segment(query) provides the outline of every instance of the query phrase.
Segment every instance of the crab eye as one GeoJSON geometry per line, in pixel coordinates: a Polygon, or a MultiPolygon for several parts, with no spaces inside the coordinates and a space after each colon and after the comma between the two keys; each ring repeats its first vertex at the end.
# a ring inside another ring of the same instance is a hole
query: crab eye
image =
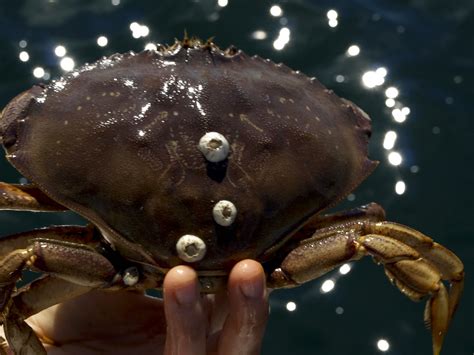
{"type": "Polygon", "coordinates": [[[220,162],[228,158],[229,150],[229,144],[226,138],[221,134],[217,132],[209,132],[204,135],[200,139],[198,147],[201,152],[208,161],[215,163],[220,162]]]}

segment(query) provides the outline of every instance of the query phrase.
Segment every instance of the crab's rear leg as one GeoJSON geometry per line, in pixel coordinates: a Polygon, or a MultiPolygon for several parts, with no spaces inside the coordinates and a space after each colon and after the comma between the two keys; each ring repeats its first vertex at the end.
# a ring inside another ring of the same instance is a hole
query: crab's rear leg
{"type": "Polygon", "coordinates": [[[31,283],[19,290],[12,298],[8,308],[8,312],[4,312],[4,329],[5,335],[11,347],[16,353],[27,354],[44,354],[46,353],[42,344],[54,344],[53,340],[41,336],[41,341],[29,325],[24,320],[35,314],[40,312],[45,309],[86,293],[94,288],[76,284],[48,275],[44,275],[40,278],[35,280],[31,283]]]}
{"type": "Polygon", "coordinates": [[[125,265],[121,265],[119,259],[113,263],[103,254],[107,253],[95,234],[95,229],[91,227],[83,227],[68,226],[64,227],[52,227],[7,237],[1,243],[13,244],[15,248],[11,251],[4,247],[1,252],[9,252],[0,257],[0,294],[2,303],[0,309],[8,341],[16,353],[35,354],[45,353],[41,344],[24,320],[33,311],[39,310],[57,300],[61,301],[76,296],[78,292],[85,292],[93,288],[108,287],[120,281],[120,271],[125,270],[125,265]],[[25,269],[31,269],[43,272],[53,276],[64,281],[37,281],[18,296],[11,297],[15,289],[16,283],[25,269]],[[70,285],[62,288],[61,285],[70,285]],[[46,296],[50,299],[41,299],[46,296]]]}
{"type": "Polygon", "coordinates": [[[66,208],[53,200],[43,193],[40,189],[33,185],[29,184],[22,185],[0,182],[0,210],[16,210],[35,211],[50,212],[67,210],[66,208]]]}
{"type": "Polygon", "coordinates": [[[445,333],[459,300],[463,286],[464,275],[462,262],[451,252],[422,234],[408,227],[388,222],[375,222],[370,218],[353,220],[349,216],[347,224],[341,214],[335,224],[316,231],[311,237],[303,239],[297,233],[284,249],[280,264],[270,275],[268,281],[269,287],[288,287],[295,286],[316,278],[324,274],[347,261],[359,259],[364,256],[372,256],[376,261],[384,266],[387,276],[404,294],[414,300],[418,300],[426,296],[430,297],[425,314],[425,321],[432,326],[433,350],[435,355],[439,354],[445,333]],[[449,295],[442,280],[450,281],[451,285],[449,295]]]}

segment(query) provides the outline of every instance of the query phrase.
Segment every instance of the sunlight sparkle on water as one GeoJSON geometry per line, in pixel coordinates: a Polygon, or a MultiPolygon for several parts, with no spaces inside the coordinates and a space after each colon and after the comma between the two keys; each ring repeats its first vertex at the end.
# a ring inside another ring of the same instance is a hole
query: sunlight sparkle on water
{"type": "Polygon", "coordinates": [[[56,56],[59,57],[64,57],[66,55],[67,51],[65,47],[61,45],[59,45],[55,47],[54,51],[56,56]]]}
{"type": "Polygon", "coordinates": [[[258,40],[263,40],[267,38],[267,33],[265,31],[261,30],[257,30],[252,33],[252,38],[258,40]]]}
{"type": "Polygon", "coordinates": [[[330,9],[327,13],[327,17],[329,20],[333,20],[334,18],[334,20],[338,18],[338,12],[336,10],[332,9],[330,9]]]}
{"type": "Polygon", "coordinates": [[[394,99],[390,98],[388,98],[387,100],[386,98],[385,105],[390,108],[394,107],[396,103],[394,99]]]}
{"type": "Polygon", "coordinates": [[[42,78],[45,74],[45,72],[43,68],[41,67],[35,67],[33,71],[33,75],[37,78],[42,78]]]}
{"type": "Polygon", "coordinates": [[[384,77],[380,72],[378,73],[375,71],[366,71],[362,76],[362,82],[365,87],[370,88],[374,88],[383,84],[385,81],[384,77]]]}
{"type": "Polygon", "coordinates": [[[400,180],[401,181],[397,181],[395,185],[395,192],[399,195],[400,195],[404,194],[406,190],[406,186],[405,182],[400,180]]]}
{"type": "Polygon", "coordinates": [[[146,44],[144,49],[146,50],[153,51],[157,51],[158,48],[157,48],[156,44],[152,43],[148,43],[146,44]]]}
{"type": "Polygon", "coordinates": [[[401,154],[397,152],[394,151],[389,153],[388,158],[389,163],[395,166],[399,166],[402,162],[403,160],[401,154]]]}
{"type": "Polygon", "coordinates": [[[360,54],[360,47],[357,45],[351,45],[347,50],[347,55],[352,56],[356,56],[360,54]]]}
{"type": "Polygon", "coordinates": [[[107,46],[108,42],[108,38],[105,36],[99,36],[97,39],[97,44],[101,47],[103,47],[107,46]]]}
{"type": "Polygon", "coordinates": [[[61,59],[60,63],[60,67],[65,71],[70,71],[74,69],[75,65],[75,63],[73,59],[69,57],[65,57],[61,59]]]}
{"type": "Polygon", "coordinates": [[[147,25],[140,25],[140,24],[136,22],[131,22],[133,23],[130,23],[129,27],[132,32],[132,36],[137,39],[141,37],[145,37],[149,35],[150,31],[147,25]]]}
{"type": "Polygon", "coordinates": [[[389,342],[385,339],[379,339],[377,342],[377,347],[380,351],[385,352],[389,350],[390,346],[389,342]]]}
{"type": "Polygon", "coordinates": [[[19,59],[23,62],[27,62],[29,59],[30,58],[28,52],[24,51],[23,51],[19,53],[19,59]]]}
{"type": "Polygon", "coordinates": [[[291,301],[286,304],[286,309],[290,312],[292,312],[296,310],[297,306],[295,302],[291,301]]]}
{"type": "Polygon", "coordinates": [[[401,109],[395,108],[396,109],[392,110],[392,115],[395,121],[401,123],[405,121],[406,119],[406,115],[401,109]]]}
{"type": "Polygon", "coordinates": [[[270,10],[269,10],[271,15],[275,17],[279,17],[282,16],[283,12],[280,6],[276,5],[272,5],[274,6],[271,6],[270,10]]]}
{"type": "Polygon", "coordinates": [[[290,34],[291,32],[289,28],[285,27],[284,27],[280,29],[279,36],[273,43],[273,47],[277,50],[282,50],[289,41],[290,39],[290,34]]]}
{"type": "Polygon", "coordinates": [[[329,26],[333,28],[337,26],[338,24],[338,14],[336,10],[332,9],[330,9],[327,13],[328,22],[329,26]]]}
{"type": "Polygon", "coordinates": [[[384,138],[383,145],[384,149],[389,150],[393,149],[394,146],[397,138],[397,135],[395,131],[387,131],[384,138]]]}
{"type": "Polygon", "coordinates": [[[321,291],[322,293],[326,293],[330,292],[334,289],[335,285],[335,282],[331,279],[327,279],[329,280],[325,280],[321,286],[321,291]]]}
{"type": "Polygon", "coordinates": [[[376,69],[376,74],[381,76],[384,77],[388,74],[388,72],[386,68],[384,67],[380,67],[376,69]]]}
{"type": "Polygon", "coordinates": [[[393,87],[389,87],[385,90],[385,94],[387,98],[395,99],[399,94],[399,92],[397,88],[393,87]]]}
{"type": "Polygon", "coordinates": [[[350,264],[346,264],[348,263],[344,264],[339,268],[339,273],[343,275],[344,275],[348,274],[351,270],[351,268],[350,264]]]}

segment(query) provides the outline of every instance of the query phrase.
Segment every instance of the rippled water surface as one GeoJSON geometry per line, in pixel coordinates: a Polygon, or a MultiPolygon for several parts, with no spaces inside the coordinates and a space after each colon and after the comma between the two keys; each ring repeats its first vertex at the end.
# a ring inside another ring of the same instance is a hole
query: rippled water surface
{"type": "MultiPolygon", "coordinates": [[[[139,51],[156,43],[172,43],[175,37],[181,38],[184,32],[204,38],[215,36],[215,42],[223,47],[233,44],[246,52],[284,63],[318,79],[341,96],[349,98],[369,113],[373,120],[373,133],[370,149],[371,157],[381,162],[375,173],[341,204],[340,209],[376,201],[386,208],[389,219],[417,228],[452,250],[465,262],[467,277],[465,294],[445,342],[444,355],[474,354],[474,279],[472,275],[474,263],[474,205],[473,200],[474,88],[474,3],[470,0],[447,1],[419,0],[294,1],[198,0],[148,1],[114,0],[35,0],[15,1],[1,0],[0,5],[0,106],[35,83],[49,81],[86,62],[91,62],[104,55],[131,50],[139,51]]],[[[264,343],[263,354],[426,354],[431,354],[430,334],[423,326],[423,303],[412,303],[387,281],[382,269],[368,259],[352,263],[300,288],[274,292],[271,298],[271,316],[264,343]]],[[[3,212],[0,216],[0,231],[2,235],[55,223],[76,223],[80,220],[71,214],[55,215],[3,212]]],[[[1,181],[18,182],[22,177],[2,158],[1,165],[1,181]]]]}

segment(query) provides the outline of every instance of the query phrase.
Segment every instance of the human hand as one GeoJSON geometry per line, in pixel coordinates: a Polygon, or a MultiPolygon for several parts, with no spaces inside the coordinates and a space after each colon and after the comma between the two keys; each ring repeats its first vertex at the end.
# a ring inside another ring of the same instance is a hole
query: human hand
{"type": "Polygon", "coordinates": [[[268,315],[268,292],[265,286],[265,278],[261,264],[251,260],[245,260],[238,263],[230,272],[227,290],[215,295],[200,295],[197,276],[194,270],[186,266],[178,266],[168,272],[164,281],[164,300],[153,298],[134,292],[121,292],[93,291],[61,304],[54,306],[31,317],[27,321],[39,336],[49,354],[58,355],[119,354],[164,354],[168,355],[241,354],[259,354],[268,315]]]}

